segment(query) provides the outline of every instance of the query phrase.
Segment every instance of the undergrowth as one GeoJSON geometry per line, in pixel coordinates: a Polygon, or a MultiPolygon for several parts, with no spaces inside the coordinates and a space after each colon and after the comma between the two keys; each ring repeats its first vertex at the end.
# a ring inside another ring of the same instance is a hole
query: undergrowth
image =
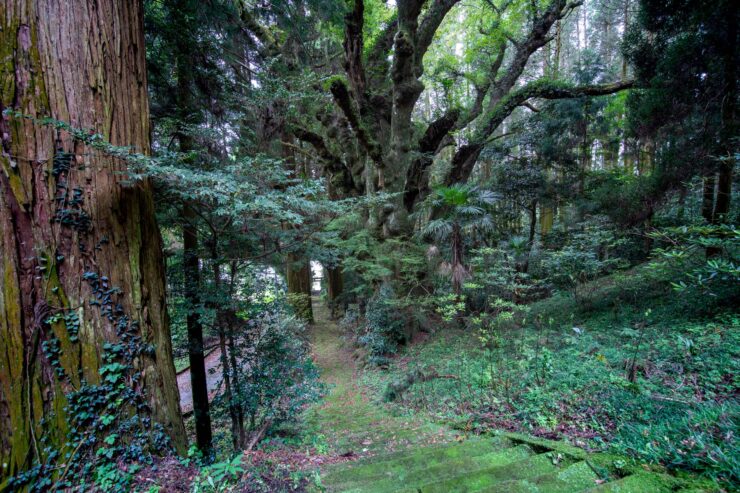
{"type": "Polygon", "coordinates": [[[469,430],[507,429],[554,439],[567,439],[582,448],[626,454],[640,461],[663,465],[672,470],[697,472],[726,485],[740,485],[740,466],[737,433],[740,423],[740,315],[727,308],[710,317],[689,294],[678,294],[653,284],[642,268],[623,274],[614,274],[588,287],[592,294],[588,303],[574,304],[574,297],[560,294],[527,306],[500,307],[497,330],[485,332],[486,324],[472,315],[463,329],[440,331],[425,344],[411,347],[385,371],[377,370],[366,374],[366,382],[394,406],[411,413],[425,412],[469,430]],[[635,289],[623,290],[626,278],[635,289]]]}

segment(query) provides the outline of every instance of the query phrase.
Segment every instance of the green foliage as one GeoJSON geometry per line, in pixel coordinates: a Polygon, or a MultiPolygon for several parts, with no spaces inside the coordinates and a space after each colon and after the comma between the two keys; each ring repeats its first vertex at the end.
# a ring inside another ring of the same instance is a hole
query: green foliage
{"type": "Polygon", "coordinates": [[[214,463],[200,469],[199,474],[193,481],[191,491],[193,493],[222,493],[232,491],[236,491],[238,480],[245,471],[242,465],[243,458],[242,454],[237,454],[232,459],[214,463]]]}
{"type": "Polygon", "coordinates": [[[736,441],[731,438],[736,434],[740,420],[740,405],[736,402],[697,405],[685,412],[674,409],[657,413],[666,417],[648,422],[625,423],[615,443],[615,447],[649,463],[664,464],[671,469],[677,469],[701,473],[717,481],[729,484],[738,484],[740,480],[740,451],[736,441]]]}
{"type": "Polygon", "coordinates": [[[618,313],[607,303],[599,309],[573,316],[571,297],[560,297],[525,306],[502,300],[493,303],[488,311],[468,319],[474,331],[438,333],[429,343],[409,349],[402,365],[391,365],[388,385],[409,374],[434,372],[456,378],[415,380],[393,402],[455,422],[463,421],[475,429],[500,429],[519,430],[549,438],[566,437],[581,447],[626,453],[638,459],[697,472],[729,485],[737,481],[737,445],[734,435],[740,410],[736,399],[740,334],[736,315],[697,318],[669,291],[655,291],[656,285],[649,284],[641,271],[631,274],[631,284],[645,285],[652,294],[623,305],[619,300],[620,286],[605,284],[599,295],[619,305],[618,313]],[[628,378],[634,361],[634,380],[628,378]]]}
{"type": "Polygon", "coordinates": [[[368,351],[369,362],[377,366],[387,365],[389,361],[388,357],[396,353],[400,344],[406,342],[408,338],[407,327],[408,322],[402,310],[399,310],[399,304],[393,289],[389,283],[384,283],[379,288],[377,292],[368,302],[363,323],[358,327],[357,342],[368,351]]]}
{"type": "Polygon", "coordinates": [[[528,273],[523,271],[522,266],[525,261],[530,260],[529,252],[522,248],[523,244],[513,241],[498,248],[486,247],[480,248],[474,251],[470,261],[472,277],[464,286],[470,309],[474,312],[484,312],[489,310],[491,300],[498,299],[520,302],[536,299],[546,292],[544,281],[534,277],[528,273]]]}
{"type": "Polygon", "coordinates": [[[246,431],[252,433],[265,433],[285,422],[297,420],[305,407],[319,399],[324,393],[323,385],[318,381],[318,372],[310,357],[308,344],[305,338],[305,324],[287,311],[285,298],[256,297],[244,304],[237,316],[240,322],[230,327],[228,350],[229,356],[237,363],[231,367],[230,382],[233,395],[231,402],[226,394],[220,394],[214,401],[216,409],[223,413],[230,412],[233,405],[246,420],[246,431]]]}
{"type": "Polygon", "coordinates": [[[673,288],[678,292],[693,292],[702,297],[716,298],[720,301],[730,298],[740,281],[740,230],[731,225],[721,224],[719,225],[687,226],[668,228],[653,232],[649,235],[660,245],[653,251],[654,261],[650,266],[664,278],[669,280],[673,288]]]}
{"type": "Polygon", "coordinates": [[[547,251],[543,256],[541,267],[549,280],[557,287],[569,291],[577,302],[588,301],[588,293],[584,291],[588,283],[620,266],[624,266],[624,261],[617,257],[610,256],[615,249],[625,241],[615,236],[614,232],[607,229],[599,222],[590,225],[582,232],[571,235],[567,244],[560,249],[547,251]]]}

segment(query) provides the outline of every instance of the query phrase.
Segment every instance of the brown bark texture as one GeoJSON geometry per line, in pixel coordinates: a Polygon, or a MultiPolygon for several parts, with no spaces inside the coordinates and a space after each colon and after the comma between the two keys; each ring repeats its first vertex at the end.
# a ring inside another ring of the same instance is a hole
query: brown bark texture
{"type": "MultiPolygon", "coordinates": [[[[62,448],[66,433],[65,395],[83,382],[98,383],[104,342],[117,342],[116,329],[99,306],[92,306],[92,287],[82,277],[92,270],[107,278],[105,285],[121,288],[114,301],[134,322],[142,341],[155,347],[152,354],[138,356],[136,363],[155,421],[161,423],[181,451],[187,443],[180,412],[165,300],[164,269],[151,189],[147,182],[125,183],[125,163],[74,140],[67,132],[4,113],[0,125],[2,145],[0,161],[0,277],[0,463],[7,464],[0,473],[3,478],[16,473],[43,456],[42,438],[55,448],[62,448]],[[41,342],[58,338],[60,351],[56,365],[61,367],[69,379],[56,378],[54,365],[41,349],[41,342]],[[74,311],[80,317],[79,333],[73,338],[63,322],[48,323],[50,315],[74,311]],[[60,214],[60,200],[67,208],[73,223],[65,225],[60,214]]],[[[140,2],[109,0],[4,0],[0,5],[0,110],[12,109],[35,118],[49,117],[98,134],[114,145],[131,146],[136,152],[149,153],[150,145],[142,11],[140,2]]]]}

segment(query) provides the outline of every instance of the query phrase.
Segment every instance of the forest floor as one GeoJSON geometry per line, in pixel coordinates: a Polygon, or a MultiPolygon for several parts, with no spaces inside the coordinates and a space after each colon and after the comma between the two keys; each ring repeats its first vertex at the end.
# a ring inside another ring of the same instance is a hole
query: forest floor
{"type": "Polygon", "coordinates": [[[321,300],[313,299],[315,322],[309,330],[314,360],[321,370],[322,380],[328,387],[328,395],[307,413],[308,425],[325,438],[329,453],[349,457],[363,457],[390,452],[410,447],[450,442],[460,438],[459,434],[446,427],[435,424],[422,417],[396,416],[375,401],[362,386],[358,374],[360,370],[339,326],[329,316],[329,310],[321,300]]]}
{"type": "MultiPolygon", "coordinates": [[[[321,379],[329,388],[325,398],[306,412],[306,431],[318,438],[317,451],[329,459],[321,465],[321,491],[366,493],[417,492],[559,492],[665,492],[690,490],[683,482],[639,464],[625,466],[623,457],[600,453],[593,454],[561,442],[493,430],[479,436],[447,426],[424,412],[410,413],[380,401],[377,390],[366,384],[365,374],[338,324],[330,319],[328,310],[320,300],[314,299],[315,322],[309,332],[314,359],[322,373],[321,379]]],[[[717,491],[711,488],[692,491],[717,491]]]]}

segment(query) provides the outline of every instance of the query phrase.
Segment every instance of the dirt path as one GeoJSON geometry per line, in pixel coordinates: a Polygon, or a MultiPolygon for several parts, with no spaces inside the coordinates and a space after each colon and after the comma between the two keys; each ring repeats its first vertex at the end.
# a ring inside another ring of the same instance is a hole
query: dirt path
{"type": "Polygon", "coordinates": [[[451,441],[457,435],[450,430],[418,417],[394,416],[364,390],[359,382],[357,365],[345,343],[342,332],[337,323],[329,319],[329,311],[323,302],[314,298],[313,306],[316,322],[310,332],[314,359],[322,371],[322,380],[330,386],[329,396],[308,412],[307,422],[325,437],[332,453],[362,456],[379,454],[416,445],[451,441]]]}
{"type": "MultiPolygon", "coordinates": [[[[213,399],[217,391],[222,379],[222,375],[220,357],[220,348],[216,348],[206,355],[205,361],[207,384],[209,396],[209,400],[213,399]]],[[[192,391],[189,367],[177,374],[177,383],[179,388],[181,413],[187,415],[193,411],[193,404],[192,391]]]]}

